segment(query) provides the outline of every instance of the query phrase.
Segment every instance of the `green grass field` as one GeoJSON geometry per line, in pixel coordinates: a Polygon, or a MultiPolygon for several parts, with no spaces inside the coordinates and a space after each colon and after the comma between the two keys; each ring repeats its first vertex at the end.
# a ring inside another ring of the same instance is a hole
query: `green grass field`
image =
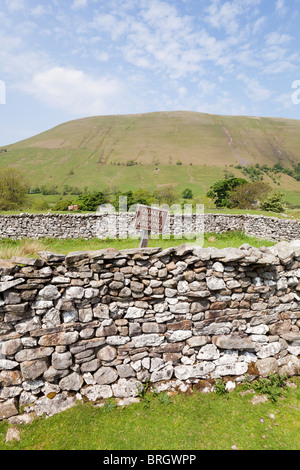
{"type": "MultiPolygon", "coordinates": [[[[238,165],[267,165],[271,167],[276,163],[280,163],[285,167],[291,168],[300,162],[299,144],[300,120],[256,118],[241,116],[221,116],[191,112],[178,111],[118,116],[101,116],[74,120],[62,124],[33,137],[0,149],[0,167],[13,167],[24,171],[31,186],[42,185],[52,186],[57,184],[60,189],[65,185],[77,186],[83,189],[86,185],[91,191],[114,187],[121,191],[147,189],[152,191],[165,185],[173,185],[179,194],[186,188],[191,188],[196,196],[204,196],[212,184],[223,177],[225,168],[236,176],[242,176],[241,171],[235,168],[238,165]],[[125,166],[132,161],[135,166],[125,166]]],[[[268,177],[264,178],[275,188],[283,191],[288,202],[299,204],[299,191],[300,183],[285,174],[280,176],[280,187],[268,177]]]]}
{"type": "Polygon", "coordinates": [[[5,442],[6,434],[9,426],[7,422],[0,422],[0,450],[126,450],[130,451],[147,450],[229,450],[233,448],[239,450],[300,450],[300,379],[297,377],[289,380],[297,388],[287,387],[282,391],[282,396],[274,402],[269,399],[256,405],[252,404],[254,393],[245,393],[241,385],[232,392],[224,394],[210,393],[201,393],[196,390],[191,394],[175,394],[170,396],[163,392],[157,394],[149,393],[138,403],[123,407],[117,406],[113,399],[107,400],[105,405],[101,407],[82,402],[70,409],[48,418],[42,417],[36,419],[29,425],[9,425],[19,429],[20,441],[5,442]]]}
{"type": "MultiPolygon", "coordinates": [[[[13,256],[21,256],[38,257],[38,251],[49,251],[61,254],[66,254],[76,251],[88,251],[114,247],[118,250],[130,248],[138,248],[139,243],[139,239],[104,239],[106,240],[92,239],[88,240],[82,239],[52,239],[46,238],[44,239],[35,240],[25,239],[21,240],[5,239],[0,239],[0,258],[5,259],[9,259],[13,256]]],[[[252,246],[257,247],[265,246],[266,247],[274,245],[274,242],[267,240],[262,240],[246,235],[241,232],[229,232],[220,234],[208,233],[204,234],[203,247],[213,246],[217,248],[234,247],[239,248],[243,243],[248,243],[252,246]]],[[[163,249],[188,243],[196,243],[197,239],[187,238],[176,238],[172,236],[168,239],[164,239],[161,235],[160,237],[149,240],[149,247],[160,247],[163,249]]]]}

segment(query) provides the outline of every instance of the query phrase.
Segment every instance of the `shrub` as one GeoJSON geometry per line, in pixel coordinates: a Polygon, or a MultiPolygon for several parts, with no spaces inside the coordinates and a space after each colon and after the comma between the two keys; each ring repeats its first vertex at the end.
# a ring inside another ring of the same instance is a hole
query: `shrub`
{"type": "Polygon", "coordinates": [[[192,190],[187,188],[188,189],[185,189],[182,193],[182,197],[185,199],[191,199],[193,198],[193,194],[192,190]]]}
{"type": "Polygon", "coordinates": [[[35,200],[32,204],[31,209],[37,211],[44,211],[49,209],[49,205],[47,201],[44,199],[38,199],[40,200],[35,200]]]}
{"type": "Polygon", "coordinates": [[[69,206],[73,203],[69,200],[61,200],[57,202],[52,208],[53,211],[67,211],[69,206]]]}
{"type": "Polygon", "coordinates": [[[211,198],[214,202],[217,207],[230,207],[229,198],[232,190],[238,186],[248,183],[245,179],[241,178],[229,178],[231,179],[221,180],[217,181],[210,189],[207,194],[207,197],[211,198]]]}
{"type": "Polygon", "coordinates": [[[284,209],[282,201],[283,194],[281,193],[277,193],[275,194],[274,194],[266,200],[261,204],[261,209],[267,211],[273,212],[280,213],[284,212],[284,209]]]}
{"type": "Polygon", "coordinates": [[[82,211],[92,211],[92,212],[96,211],[99,206],[99,205],[106,204],[108,201],[106,197],[104,196],[102,192],[96,192],[98,193],[80,195],[77,200],[76,204],[78,204],[78,209],[82,211]]]}
{"type": "Polygon", "coordinates": [[[229,203],[229,207],[236,207],[240,209],[250,209],[258,205],[267,197],[271,190],[270,186],[268,184],[261,181],[258,181],[253,183],[248,183],[241,185],[237,186],[230,194],[228,198],[229,203]]]}
{"type": "Polygon", "coordinates": [[[27,184],[23,174],[17,170],[10,168],[0,169],[0,209],[5,210],[10,210],[19,209],[25,206],[27,202],[28,198],[29,185],[27,184]]]}

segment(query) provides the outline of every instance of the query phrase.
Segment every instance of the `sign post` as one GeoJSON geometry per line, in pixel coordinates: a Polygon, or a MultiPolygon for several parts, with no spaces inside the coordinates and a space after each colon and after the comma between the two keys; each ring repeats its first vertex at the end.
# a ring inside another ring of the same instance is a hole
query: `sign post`
{"type": "Polygon", "coordinates": [[[149,238],[151,232],[158,233],[162,233],[164,229],[168,214],[168,210],[138,204],[136,211],[135,228],[141,231],[141,236],[139,246],[139,248],[145,248],[148,246],[149,238]]]}

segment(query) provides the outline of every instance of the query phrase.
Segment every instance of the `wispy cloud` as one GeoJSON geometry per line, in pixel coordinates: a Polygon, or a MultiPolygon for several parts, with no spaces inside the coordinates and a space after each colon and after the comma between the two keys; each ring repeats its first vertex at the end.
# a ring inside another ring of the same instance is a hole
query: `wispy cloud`
{"type": "Polygon", "coordinates": [[[26,4],[25,0],[5,0],[5,3],[7,7],[10,12],[16,12],[21,10],[25,10],[26,6],[26,4]]]}
{"type": "Polygon", "coordinates": [[[96,78],[82,71],[73,68],[59,67],[54,67],[44,72],[34,74],[31,81],[24,84],[20,84],[19,87],[47,105],[59,109],[66,110],[75,115],[111,114],[116,113],[119,106],[125,93],[124,85],[118,80],[114,78],[105,76],[96,78]]]}
{"type": "Polygon", "coordinates": [[[208,112],[234,113],[254,111],[264,113],[267,107],[269,115],[281,105],[284,112],[287,108],[286,90],[291,82],[299,78],[297,74],[300,68],[298,15],[300,0],[111,0],[107,2],[100,0],[71,0],[64,2],[53,0],[46,2],[39,0],[3,0],[0,9],[0,79],[8,82],[10,90],[15,90],[27,97],[32,97],[46,109],[56,109],[61,113],[83,115],[141,112],[154,109],[187,109],[208,112]]]}
{"type": "Polygon", "coordinates": [[[260,83],[256,78],[251,78],[244,74],[239,74],[237,78],[242,81],[245,86],[245,90],[247,95],[255,102],[264,101],[270,98],[271,94],[271,91],[260,83]]]}
{"type": "Polygon", "coordinates": [[[281,17],[285,16],[287,12],[287,8],[286,5],[285,0],[277,0],[276,3],[276,11],[281,17]]]}
{"type": "Polygon", "coordinates": [[[79,10],[83,8],[87,7],[88,3],[87,0],[74,0],[72,6],[70,7],[74,10],[79,10]]]}

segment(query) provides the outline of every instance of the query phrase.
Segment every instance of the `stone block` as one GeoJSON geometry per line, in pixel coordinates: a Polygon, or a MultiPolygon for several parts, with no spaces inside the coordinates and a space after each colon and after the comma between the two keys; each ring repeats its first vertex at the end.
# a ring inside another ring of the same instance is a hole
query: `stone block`
{"type": "Polygon", "coordinates": [[[252,351],[255,350],[255,346],[253,342],[247,337],[242,337],[238,335],[220,335],[222,336],[217,336],[213,338],[213,341],[214,345],[221,349],[230,350],[248,350],[252,351]]]}
{"type": "Polygon", "coordinates": [[[17,402],[15,398],[11,398],[11,399],[5,401],[1,403],[0,401],[0,421],[11,417],[17,415],[18,415],[18,411],[17,402]]]}

